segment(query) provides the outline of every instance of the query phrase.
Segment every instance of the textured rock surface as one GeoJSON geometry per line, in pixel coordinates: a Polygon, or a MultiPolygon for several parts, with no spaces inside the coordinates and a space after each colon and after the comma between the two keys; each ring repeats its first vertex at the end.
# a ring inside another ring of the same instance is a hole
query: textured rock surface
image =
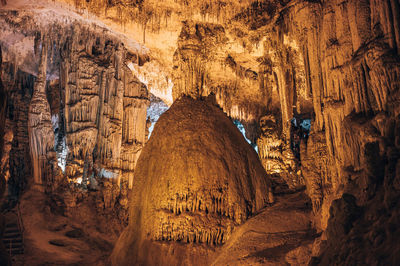
{"type": "MultiPolygon", "coordinates": [[[[3,141],[5,138],[5,131],[6,115],[7,99],[6,94],[3,83],[1,78],[2,68],[2,48],[0,45],[0,102],[1,100],[0,105],[1,106],[0,113],[0,158],[3,159],[3,148],[5,144],[5,141],[3,141]]],[[[0,199],[1,199],[4,193],[5,187],[5,183],[6,179],[3,166],[3,160],[1,160],[2,164],[0,170],[0,199]]]]}
{"type": "MultiPolygon", "coordinates": [[[[194,98],[215,94],[217,102],[230,117],[247,122],[256,122],[262,114],[268,107],[264,106],[269,99],[270,95],[267,95],[259,83],[257,73],[254,69],[254,64],[249,69],[249,62],[242,62],[240,57],[236,55],[235,49],[231,49],[232,43],[226,30],[222,25],[213,23],[187,21],[183,23],[182,28],[177,43],[177,49],[174,55],[174,59],[173,80],[174,84],[173,91],[174,100],[185,94],[194,98]]],[[[255,69],[258,70],[258,64],[255,69]]]]}
{"type": "Polygon", "coordinates": [[[311,227],[309,221],[311,209],[307,197],[303,192],[276,197],[276,202],[273,206],[266,208],[256,216],[250,219],[234,231],[231,237],[221,249],[217,251],[217,255],[212,265],[307,265],[310,259],[311,247],[315,236],[315,232],[311,227]]]}
{"type": "Polygon", "coordinates": [[[2,76],[6,90],[9,95],[7,102],[6,125],[7,138],[5,138],[4,154],[8,154],[8,159],[3,157],[5,164],[3,170],[7,171],[5,174],[8,178],[8,189],[17,196],[23,188],[24,189],[31,178],[31,170],[32,170],[29,144],[28,125],[28,111],[35,80],[34,76],[19,70],[15,72],[13,68],[9,65],[6,65],[2,76]]]}
{"type": "MultiPolygon", "coordinates": [[[[98,18],[114,31],[146,44],[151,50],[145,55],[138,50],[127,57],[135,63],[127,64],[141,82],[146,83],[169,103],[185,94],[197,99],[213,93],[219,106],[231,117],[237,119],[245,126],[247,135],[253,143],[258,143],[259,155],[265,169],[274,175],[274,183],[296,190],[304,184],[311,200],[315,217],[314,224],[319,230],[327,230],[326,245],[342,249],[330,249],[342,255],[336,256],[331,252],[314,252],[314,257],[323,254],[322,261],[334,264],[352,263],[360,258],[370,265],[378,259],[368,251],[375,249],[375,254],[389,257],[388,264],[394,264],[397,259],[389,254],[393,239],[388,236],[397,232],[392,225],[385,227],[385,223],[398,224],[392,213],[397,214],[397,197],[399,146],[399,69],[400,26],[398,0],[363,0],[291,1],[287,0],[245,1],[102,1],[65,0],[45,4],[42,8],[69,7],[64,3],[70,3],[76,7],[74,11],[99,23],[98,18]],[[355,196],[355,204],[366,212],[348,220],[333,203],[332,221],[328,222],[332,201],[340,199],[344,191],[355,196]],[[311,120],[311,131],[301,131],[296,124],[297,120],[311,120]],[[366,249],[349,248],[359,238],[365,240],[366,249]],[[344,220],[352,237],[344,237],[339,225],[344,220]],[[336,230],[341,237],[334,237],[336,230]]],[[[60,74],[68,77],[72,84],[61,83],[69,93],[66,112],[59,115],[61,121],[67,120],[69,124],[58,127],[69,129],[58,136],[69,135],[68,175],[73,179],[91,180],[92,173],[110,176],[119,175],[123,188],[132,185],[133,167],[143,145],[145,126],[136,129],[126,117],[138,117],[139,124],[144,125],[143,119],[145,94],[121,92],[121,78],[126,70],[120,71],[121,53],[119,42],[108,43],[102,38],[98,41],[84,26],[74,38],[67,40],[62,36],[71,36],[68,30],[56,35],[66,54],[62,58],[69,69],[64,69],[60,74]],[[105,65],[94,58],[106,56],[105,65]],[[99,69],[105,73],[105,77],[95,72],[99,69]],[[136,98],[144,98],[139,105],[136,98]],[[121,118],[121,100],[124,112],[121,118]],[[111,84],[101,88],[102,83],[111,84]]],[[[16,176],[26,176],[30,161],[23,160],[28,149],[26,124],[27,108],[33,88],[33,76],[39,60],[22,60],[33,56],[38,47],[35,27],[22,14],[3,13],[1,42],[6,43],[7,61],[24,67],[22,72],[11,66],[7,67],[5,83],[9,89],[13,116],[9,118],[13,128],[12,148],[9,154],[10,181],[16,176]],[[25,40],[36,49],[27,50],[18,40],[25,40]],[[11,34],[14,28],[24,27],[29,28],[20,34],[11,34]]],[[[99,205],[108,208],[122,202],[126,207],[126,192],[118,193],[118,186],[106,177],[101,185],[99,205]]],[[[76,208],[79,204],[80,194],[71,189],[65,197],[65,202],[76,208]]],[[[20,0],[7,6],[21,6],[28,1],[20,0]]],[[[46,22],[49,18],[39,12],[35,15],[46,22]]],[[[140,91],[142,85],[138,82],[135,91],[140,91]]]]}
{"type": "MultiPolygon", "coordinates": [[[[62,51],[61,76],[61,86],[65,96],[65,108],[63,112],[65,119],[65,132],[68,155],[66,169],[66,175],[71,178],[81,178],[87,183],[88,173],[84,171],[85,167],[90,168],[95,167],[100,176],[105,170],[110,173],[106,177],[131,183],[133,170],[140,150],[145,142],[146,116],[146,109],[149,103],[147,90],[145,86],[133,76],[125,61],[127,52],[122,43],[114,43],[112,39],[102,39],[95,35],[88,38],[92,45],[79,41],[91,34],[89,29],[76,26],[74,38],[69,40],[66,44],[66,49],[62,51]]],[[[87,169],[91,172],[95,169],[87,169]]]]}
{"type": "MultiPolygon", "coordinates": [[[[135,190],[130,205],[130,224],[119,239],[112,257],[113,265],[124,265],[134,262],[141,263],[168,263],[168,259],[155,250],[159,249],[164,252],[168,247],[164,241],[173,241],[170,248],[174,248],[177,242],[188,243],[201,243],[211,245],[219,245],[225,243],[235,225],[240,224],[267,204],[272,202],[272,194],[268,178],[254,151],[231,122],[220,109],[204,101],[184,97],[174,103],[168,111],[161,116],[152,134],[139,159],[134,181],[135,190]]],[[[190,264],[195,263],[195,257],[191,257],[191,252],[196,255],[199,251],[189,249],[179,256],[190,264]]]]}
{"type": "Polygon", "coordinates": [[[333,163],[328,161],[329,159],[324,133],[322,132],[310,134],[306,144],[305,142],[302,143],[301,158],[302,165],[301,166],[302,173],[305,178],[307,193],[310,197],[312,201],[314,214],[322,218],[315,220],[317,228],[325,228],[327,224],[319,224],[322,222],[327,222],[329,215],[329,210],[332,200],[333,194],[331,181],[332,177],[332,173],[330,171],[330,166],[333,163]]]}
{"type": "Polygon", "coordinates": [[[101,231],[109,230],[116,237],[127,223],[128,191],[132,182],[135,163],[146,140],[146,110],[149,103],[147,88],[132,73],[131,69],[143,61],[140,54],[132,48],[132,42],[125,46],[118,37],[105,28],[94,25],[86,25],[82,18],[72,16],[55,16],[52,9],[35,13],[37,10],[0,10],[1,30],[2,34],[1,43],[5,43],[6,49],[2,73],[6,91],[10,96],[7,105],[6,135],[4,148],[5,154],[1,160],[1,168],[8,180],[9,192],[8,196],[18,198],[31,179],[40,184],[49,197],[48,203],[52,211],[96,226],[101,231]],[[37,155],[31,157],[31,152],[37,155]]]}
{"type": "Polygon", "coordinates": [[[260,129],[261,133],[257,141],[259,152],[259,156],[262,163],[268,174],[271,174],[275,183],[275,191],[280,193],[285,186],[292,190],[298,189],[302,185],[302,181],[299,178],[298,173],[299,167],[298,162],[289,146],[282,139],[282,132],[280,120],[277,120],[275,115],[272,114],[261,117],[260,122],[260,129]]]}
{"type": "Polygon", "coordinates": [[[38,76],[35,82],[32,98],[29,106],[28,121],[28,129],[30,153],[33,167],[33,183],[40,186],[46,183],[46,179],[54,175],[52,172],[47,172],[48,164],[54,164],[57,168],[54,147],[54,134],[52,126],[50,108],[46,95],[46,81],[47,59],[47,52],[48,46],[45,42],[42,44],[41,59],[39,65],[39,71],[38,76]]]}

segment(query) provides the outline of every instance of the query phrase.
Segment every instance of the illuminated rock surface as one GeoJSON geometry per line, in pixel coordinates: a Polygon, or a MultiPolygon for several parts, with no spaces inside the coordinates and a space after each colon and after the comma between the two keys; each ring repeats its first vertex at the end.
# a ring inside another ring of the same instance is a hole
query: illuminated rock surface
{"type": "MultiPolygon", "coordinates": [[[[48,52],[46,95],[49,102],[57,158],[62,170],[45,180],[50,207],[75,220],[94,218],[87,226],[118,233],[127,221],[128,195],[134,195],[135,163],[147,141],[153,117],[146,121],[146,109],[154,94],[168,106],[184,95],[199,99],[214,93],[216,102],[227,116],[241,124],[249,141],[258,146],[259,159],[270,177],[275,196],[282,197],[303,189],[310,199],[313,212],[310,222],[321,235],[314,243],[312,255],[291,246],[257,254],[264,259],[287,248],[313,257],[312,263],[335,264],[399,264],[397,239],[400,168],[399,162],[400,66],[400,7],[398,0],[355,0],[297,1],[285,0],[163,1],[149,0],[137,1],[35,0],[1,0],[0,5],[0,43],[3,53],[1,77],[7,97],[4,142],[1,161],[1,174],[8,179],[8,189],[13,197],[20,198],[34,178],[31,172],[35,163],[31,160],[28,127],[29,107],[38,75],[42,36],[48,36],[51,46],[48,52]]],[[[152,230],[151,239],[163,238],[158,229],[152,230]]],[[[183,245],[175,254],[187,254],[183,245]]],[[[179,191],[176,199],[189,195],[179,191]]],[[[172,238],[178,239],[184,236],[175,232],[172,238]]],[[[233,256],[248,257],[232,251],[233,256]]],[[[185,172],[196,171],[188,166],[185,172]]],[[[229,248],[227,241],[221,248],[229,248]]],[[[259,263],[273,263],[270,259],[259,263]]],[[[258,238],[260,246],[266,244],[258,238]]],[[[161,240],[159,245],[168,245],[161,240]]],[[[263,225],[273,227],[273,223],[263,225]]]]}
{"type": "Polygon", "coordinates": [[[46,87],[47,54],[48,44],[43,43],[42,46],[41,59],[39,65],[39,71],[37,80],[35,82],[33,95],[29,106],[28,121],[29,143],[33,169],[33,181],[35,185],[41,186],[46,184],[47,178],[54,175],[53,173],[47,171],[47,164],[55,163],[54,142],[54,134],[51,122],[50,106],[47,100],[45,87],[46,87]]]}
{"type": "MultiPolygon", "coordinates": [[[[160,118],[152,134],[139,159],[135,174],[134,187],[130,205],[130,223],[116,245],[112,259],[115,265],[126,264],[131,262],[146,263],[167,263],[162,254],[154,251],[159,249],[163,252],[168,245],[180,245],[175,243],[194,243],[206,245],[221,245],[227,241],[234,226],[240,224],[267,204],[272,202],[272,193],[269,180],[252,147],[247,143],[228,117],[217,107],[204,101],[185,98],[176,101],[160,118]]],[[[191,258],[191,248],[186,254],[181,254],[185,260],[190,259],[192,264],[196,262],[191,258]]]]}

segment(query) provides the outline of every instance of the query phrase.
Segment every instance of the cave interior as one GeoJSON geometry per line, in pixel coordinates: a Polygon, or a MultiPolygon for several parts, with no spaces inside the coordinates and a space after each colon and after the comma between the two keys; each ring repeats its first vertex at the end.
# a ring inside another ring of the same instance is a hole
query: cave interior
{"type": "Polygon", "coordinates": [[[0,0],[0,265],[390,265],[400,264],[400,0],[52,0],[0,0]]]}

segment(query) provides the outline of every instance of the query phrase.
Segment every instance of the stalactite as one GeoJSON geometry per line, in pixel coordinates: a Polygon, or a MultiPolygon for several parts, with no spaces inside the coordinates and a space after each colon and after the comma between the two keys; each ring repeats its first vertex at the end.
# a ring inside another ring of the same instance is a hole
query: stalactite
{"type": "Polygon", "coordinates": [[[116,182],[132,182],[135,163],[145,142],[146,110],[149,103],[147,90],[146,86],[133,77],[131,70],[127,66],[126,56],[127,52],[123,44],[110,38],[98,35],[88,28],[75,25],[75,33],[74,38],[66,40],[65,49],[62,53],[62,62],[60,71],[62,79],[61,83],[65,90],[65,111],[66,139],[69,150],[66,171],[67,177],[78,178],[84,174],[81,169],[83,169],[88,156],[93,160],[98,173],[104,170],[109,171],[116,182]],[[86,42],[80,42],[78,38],[88,36],[86,42]]]}

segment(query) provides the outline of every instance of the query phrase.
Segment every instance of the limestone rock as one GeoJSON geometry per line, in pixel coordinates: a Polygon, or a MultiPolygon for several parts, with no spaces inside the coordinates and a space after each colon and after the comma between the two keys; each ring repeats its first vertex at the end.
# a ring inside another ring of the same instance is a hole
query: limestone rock
{"type": "Polygon", "coordinates": [[[274,180],[277,185],[283,187],[288,186],[289,189],[294,190],[299,188],[302,184],[299,178],[298,172],[299,168],[298,162],[289,146],[282,139],[282,135],[281,124],[274,114],[264,115],[260,120],[260,125],[261,133],[257,141],[260,159],[268,174],[275,176],[274,180]]]}
{"type": "MultiPolygon", "coordinates": [[[[0,46],[0,101],[0,106],[2,106],[0,109],[0,158],[3,159],[3,140],[5,131],[6,113],[6,100],[7,100],[2,80],[1,76],[2,70],[2,47],[0,46]]],[[[3,243],[3,236],[5,228],[5,218],[3,214],[0,214],[0,263],[6,265],[11,264],[11,260],[3,243]]],[[[0,170],[0,203],[3,203],[3,199],[4,193],[6,189],[6,179],[4,175],[3,166],[0,170]]]]}
{"type": "Polygon", "coordinates": [[[319,223],[315,225],[319,228],[325,228],[329,217],[329,210],[332,199],[330,196],[332,193],[332,173],[330,173],[330,165],[327,147],[323,132],[319,132],[317,133],[311,133],[308,138],[307,143],[303,142],[302,145],[301,155],[302,155],[301,161],[302,165],[301,166],[302,172],[306,186],[307,193],[311,199],[313,207],[313,211],[315,214],[320,213],[320,218],[316,219],[319,223]]]}
{"type": "Polygon", "coordinates": [[[90,176],[84,171],[85,167],[90,171],[96,170],[98,175],[116,179],[118,183],[123,179],[132,181],[134,168],[139,152],[145,143],[146,109],[149,103],[147,90],[145,86],[133,76],[125,61],[127,51],[122,43],[114,43],[110,40],[99,40],[88,48],[86,44],[79,41],[78,36],[84,37],[91,30],[84,27],[75,26],[76,36],[68,41],[65,49],[62,53],[61,76],[61,86],[65,96],[64,103],[65,129],[66,143],[69,150],[66,169],[66,175],[73,179],[82,178],[85,184],[90,176]]]}
{"type": "Polygon", "coordinates": [[[98,223],[100,230],[106,231],[112,222],[112,234],[117,234],[127,222],[128,196],[129,182],[132,186],[134,168],[140,152],[146,141],[146,110],[149,103],[147,87],[134,76],[130,67],[135,66],[134,55],[137,63],[143,64],[145,56],[137,51],[132,52],[132,42],[122,43],[120,38],[106,28],[84,23],[82,19],[70,18],[66,15],[54,17],[51,10],[40,12],[25,10],[14,11],[7,9],[0,9],[1,43],[6,42],[6,62],[2,64],[3,68],[2,75],[9,99],[6,106],[7,120],[7,139],[6,148],[10,149],[9,156],[2,157],[1,167],[10,178],[8,184],[10,197],[18,198],[24,190],[31,177],[31,169],[40,169],[43,174],[38,174],[49,203],[54,211],[74,219],[84,216],[93,223],[98,223]],[[31,159],[30,149],[42,149],[41,165],[31,159]],[[47,63],[38,64],[41,50],[48,53],[42,57],[47,63]],[[34,144],[35,137],[39,137],[42,142],[34,144]],[[92,208],[90,214],[85,209],[89,204],[92,208]],[[89,215],[96,216],[90,220],[89,215]],[[104,221],[107,215],[108,224],[104,221]]]}
{"type": "Polygon", "coordinates": [[[29,106],[28,123],[29,141],[30,151],[33,169],[33,181],[35,185],[43,185],[45,180],[48,175],[53,175],[53,173],[47,173],[47,163],[52,161],[56,158],[51,158],[51,153],[50,152],[54,150],[54,134],[51,121],[50,107],[47,100],[45,88],[46,84],[47,54],[47,44],[43,42],[42,47],[41,62],[40,60],[38,77],[35,82],[33,95],[29,106]]]}
{"type": "MultiPolygon", "coordinates": [[[[187,94],[196,99],[212,94],[216,95],[216,101],[229,117],[240,120],[246,129],[262,120],[261,131],[251,130],[252,141],[258,138],[260,157],[266,169],[272,172],[280,171],[278,178],[288,186],[295,187],[304,180],[307,193],[312,200],[316,228],[336,232],[335,217],[328,223],[330,205],[345,192],[354,195],[356,204],[366,210],[363,217],[352,220],[352,228],[340,240],[331,235],[326,241],[329,248],[320,259],[327,264],[381,263],[398,264],[397,240],[398,208],[400,129],[399,121],[400,107],[400,24],[398,0],[257,1],[210,1],[206,0],[184,1],[108,1],[61,0],[52,2],[72,3],[77,14],[94,15],[112,29],[132,39],[140,40],[149,47],[151,56],[137,53],[129,56],[132,64],[126,63],[125,51],[114,38],[105,37],[107,30],[92,25],[88,27],[64,27],[64,22],[48,27],[57,51],[61,48],[66,54],[52,59],[63,64],[60,76],[62,107],[58,119],[68,122],[58,127],[66,132],[59,135],[69,149],[67,175],[74,179],[83,178],[83,183],[99,174],[105,178],[119,176],[121,184],[135,188],[134,167],[146,139],[144,115],[147,98],[143,85],[127,73],[126,67],[132,68],[141,82],[151,84],[153,90],[171,101],[187,94]],[[310,135],[293,145],[293,118],[306,117],[312,121],[310,135]],[[266,133],[265,120],[272,120],[271,133],[266,133]]],[[[18,13],[1,10],[1,42],[7,44],[7,63],[2,79],[10,93],[8,114],[14,137],[9,159],[10,181],[17,177],[18,182],[29,173],[30,165],[27,132],[27,110],[34,84],[33,77],[38,60],[30,60],[39,50],[43,23],[30,23],[28,10],[18,13]],[[21,49],[23,42],[34,49],[21,49]]],[[[126,195],[115,193],[116,184],[103,183],[99,198],[99,206],[111,208],[113,204],[126,206],[126,195]]],[[[187,194],[181,192],[169,199],[182,203],[187,194]]],[[[32,16],[47,22],[51,16],[43,16],[42,8],[32,16]]],[[[182,235],[171,224],[171,238],[180,239],[182,235]]],[[[18,1],[12,5],[20,6],[26,1],[18,1]]],[[[332,206],[340,218],[336,203],[332,206]]]]}
{"type": "Polygon", "coordinates": [[[14,74],[8,75],[4,75],[4,73],[14,73],[8,71],[13,68],[9,65],[6,65],[3,71],[3,82],[9,94],[7,105],[7,119],[6,130],[10,132],[10,139],[12,136],[12,141],[9,153],[9,159],[8,164],[9,172],[8,187],[10,192],[14,195],[18,195],[26,186],[30,179],[32,170],[28,130],[28,120],[29,106],[33,90],[35,77],[34,76],[19,70],[14,74]]]}
{"type": "MultiPolygon", "coordinates": [[[[389,56],[397,53],[396,28],[398,28],[397,13],[391,13],[399,7],[397,1],[326,1],[322,4],[311,1],[302,1],[284,6],[272,19],[275,23],[266,28],[267,32],[264,44],[265,51],[264,62],[270,62],[270,71],[265,71],[265,79],[274,81],[272,91],[278,90],[282,118],[282,139],[287,142],[291,126],[287,121],[298,114],[315,116],[311,129],[315,137],[325,133],[327,157],[315,158],[320,169],[315,173],[309,171],[311,151],[321,152],[325,153],[324,141],[319,137],[305,143],[299,158],[304,159],[303,174],[315,208],[322,206],[320,221],[326,226],[330,202],[341,195],[349,179],[355,179],[363,173],[368,160],[363,150],[371,143],[382,143],[388,137],[382,122],[376,127],[370,124],[380,112],[388,113],[387,119],[392,119],[398,115],[398,82],[391,80],[399,75],[399,61],[397,56],[389,56]],[[322,196],[319,187],[324,187],[322,196]]],[[[379,152],[379,161],[383,162],[381,155],[383,147],[379,152]]]]}
{"type": "Polygon", "coordinates": [[[172,76],[172,80],[174,84],[173,91],[173,98],[176,99],[183,95],[190,96],[194,98],[205,97],[212,94],[216,96],[216,101],[230,117],[247,122],[256,122],[262,114],[267,108],[263,104],[268,101],[271,96],[264,92],[257,73],[260,64],[256,61],[254,65],[249,66],[248,58],[244,59],[242,54],[238,54],[228,49],[232,40],[229,39],[229,35],[226,28],[219,24],[193,21],[185,21],[182,26],[177,43],[178,46],[174,54],[174,64],[172,76]]]}
{"type": "MultiPolygon", "coordinates": [[[[170,263],[162,255],[168,246],[175,248],[175,242],[220,245],[225,242],[234,226],[240,224],[267,204],[272,202],[272,196],[270,182],[253,149],[243,138],[240,133],[222,111],[204,101],[183,97],[175,102],[168,111],[161,116],[152,134],[139,159],[135,174],[134,189],[130,204],[130,223],[116,245],[112,258],[114,265],[125,265],[131,263],[170,263]]],[[[187,263],[195,264],[190,254],[197,254],[196,249],[189,248],[181,255],[187,263]]]]}

